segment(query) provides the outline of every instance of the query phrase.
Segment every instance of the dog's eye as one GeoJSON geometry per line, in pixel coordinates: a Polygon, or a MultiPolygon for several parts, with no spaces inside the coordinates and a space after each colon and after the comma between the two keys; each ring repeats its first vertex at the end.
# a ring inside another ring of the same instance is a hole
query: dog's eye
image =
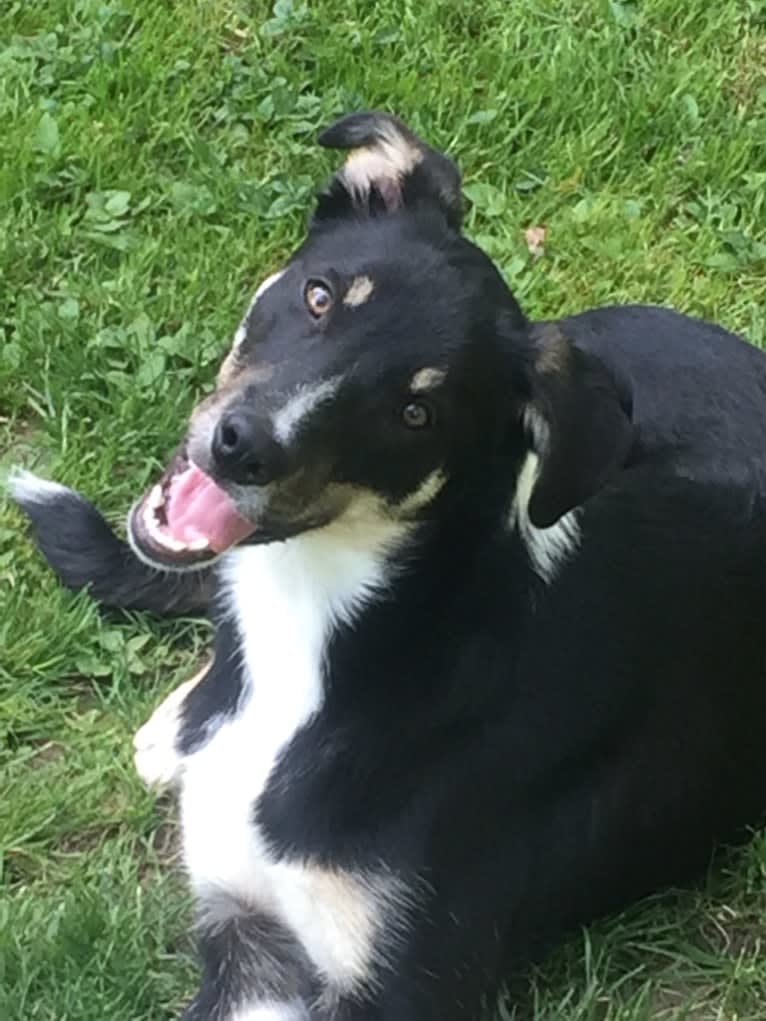
{"type": "Polygon", "coordinates": [[[304,298],[308,309],[314,318],[320,318],[328,312],[332,306],[333,302],[333,295],[328,285],[321,281],[317,280],[309,280],[304,291],[304,298]]]}
{"type": "Polygon", "coordinates": [[[402,418],[405,425],[412,429],[421,429],[431,424],[432,416],[429,407],[423,403],[418,401],[412,401],[405,406],[402,412],[402,418]]]}

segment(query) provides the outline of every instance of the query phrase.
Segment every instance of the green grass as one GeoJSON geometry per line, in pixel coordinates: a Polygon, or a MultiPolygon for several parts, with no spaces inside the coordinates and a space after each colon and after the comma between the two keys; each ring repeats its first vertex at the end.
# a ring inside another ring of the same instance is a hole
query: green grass
{"type": "MultiPolygon", "coordinates": [[[[466,229],[494,256],[530,314],[557,315],[607,301],[650,301],[708,316],[766,345],[766,7],[762,0],[648,0],[644,2],[396,0],[265,4],[240,0],[9,1],[0,16],[0,462],[36,467],[84,491],[118,518],[173,446],[187,411],[210,380],[252,288],[299,240],[312,190],[333,164],[312,142],[317,130],[340,112],[364,105],[390,108],[460,159],[471,204],[466,229]],[[524,228],[546,226],[545,255],[535,260],[525,247],[524,228]]],[[[131,735],[166,691],[192,671],[209,638],[202,625],[100,617],[87,599],[62,593],[26,541],[20,515],[0,503],[0,1016],[8,1021],[143,1021],[176,1017],[194,982],[189,905],[176,867],[173,810],[145,792],[131,769],[131,735]]],[[[741,1021],[766,1017],[766,837],[758,836],[749,848],[718,863],[706,882],[689,891],[666,894],[573,940],[519,987],[504,1016],[542,1021],[641,1021],[652,1018],[741,1021]]]]}

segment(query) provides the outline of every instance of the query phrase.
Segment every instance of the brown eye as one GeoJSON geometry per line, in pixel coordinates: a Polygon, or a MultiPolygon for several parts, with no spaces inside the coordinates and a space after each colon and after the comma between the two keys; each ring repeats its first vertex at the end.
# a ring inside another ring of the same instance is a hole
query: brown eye
{"type": "Polygon", "coordinates": [[[328,286],[323,282],[316,280],[310,280],[307,284],[305,289],[304,296],[306,304],[310,312],[315,318],[319,318],[326,314],[332,306],[333,302],[333,296],[328,286]]]}
{"type": "Polygon", "coordinates": [[[410,428],[415,429],[419,429],[428,426],[431,422],[431,414],[429,408],[421,402],[414,401],[407,404],[403,409],[402,416],[405,425],[410,428]]]}

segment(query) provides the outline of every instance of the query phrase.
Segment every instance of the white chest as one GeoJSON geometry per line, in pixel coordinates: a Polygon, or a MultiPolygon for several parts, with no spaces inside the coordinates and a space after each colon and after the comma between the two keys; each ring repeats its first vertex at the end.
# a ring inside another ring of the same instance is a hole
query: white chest
{"type": "Polygon", "coordinates": [[[378,547],[339,545],[321,533],[284,544],[237,551],[227,566],[232,610],[239,624],[246,675],[245,687],[236,715],[222,723],[206,744],[186,759],[180,788],[185,863],[194,889],[203,902],[236,904],[271,913],[290,926],[327,978],[351,977],[361,971],[370,953],[376,916],[369,878],[338,875],[304,863],[279,861],[270,851],[256,825],[253,811],[274,767],[292,739],[323,707],[323,654],[336,620],[351,617],[385,580],[384,559],[378,547]]]}
{"type": "Polygon", "coordinates": [[[331,625],[323,601],[287,545],[238,551],[229,569],[231,609],[239,624],[245,668],[245,685],[236,715],[224,722],[205,745],[185,761],[181,800],[186,864],[195,888],[202,894],[206,888],[220,889],[247,903],[265,906],[269,901],[269,859],[253,821],[253,809],[279,757],[292,738],[320,708],[322,697],[322,651],[331,625]]]}

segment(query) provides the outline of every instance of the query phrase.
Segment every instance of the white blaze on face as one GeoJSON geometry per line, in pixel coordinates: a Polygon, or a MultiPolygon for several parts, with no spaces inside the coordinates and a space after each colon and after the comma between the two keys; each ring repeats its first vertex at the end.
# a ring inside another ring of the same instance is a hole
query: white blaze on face
{"type": "Polygon", "coordinates": [[[233,344],[236,349],[245,339],[248,319],[253,309],[263,294],[281,278],[284,274],[286,270],[281,270],[271,274],[264,279],[258,287],[253,297],[246,313],[235,334],[233,344]]]}
{"type": "Polygon", "coordinates": [[[306,384],[300,387],[274,415],[273,420],[274,435],[279,442],[286,444],[294,435],[301,423],[321,404],[325,403],[334,397],[339,387],[342,377],[336,376],[315,385],[306,384]]]}

